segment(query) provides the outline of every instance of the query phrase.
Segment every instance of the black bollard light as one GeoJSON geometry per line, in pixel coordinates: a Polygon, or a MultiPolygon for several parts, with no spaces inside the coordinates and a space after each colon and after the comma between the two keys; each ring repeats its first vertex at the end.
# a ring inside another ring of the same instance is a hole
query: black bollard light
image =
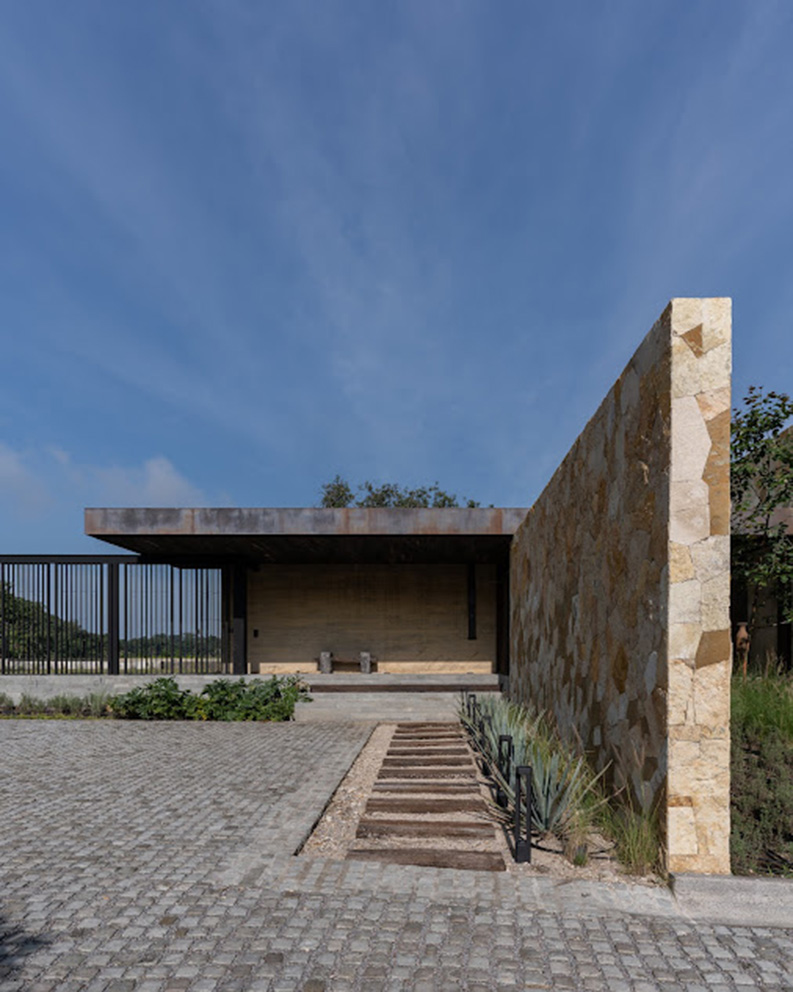
{"type": "Polygon", "coordinates": [[[481,758],[481,767],[483,775],[487,778],[490,774],[488,758],[487,740],[485,733],[485,721],[486,717],[480,713],[478,724],[478,741],[481,758]]]}
{"type": "Polygon", "coordinates": [[[516,766],[515,787],[514,854],[516,863],[531,863],[531,813],[532,770],[531,766],[520,766],[516,766]],[[521,829],[522,780],[524,780],[523,792],[525,793],[525,838],[521,829]]]}
{"type": "MultiPolygon", "coordinates": [[[[511,775],[511,766],[514,755],[514,743],[511,735],[499,735],[498,747],[497,764],[499,772],[505,782],[509,783],[511,775]]],[[[507,796],[501,783],[497,783],[496,798],[497,804],[503,808],[507,808],[507,796]]]]}

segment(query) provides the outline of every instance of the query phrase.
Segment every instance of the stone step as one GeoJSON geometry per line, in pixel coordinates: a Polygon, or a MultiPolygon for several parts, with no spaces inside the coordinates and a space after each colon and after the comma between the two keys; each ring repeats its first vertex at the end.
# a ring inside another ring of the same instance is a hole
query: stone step
{"type": "Polygon", "coordinates": [[[373,788],[375,792],[380,792],[420,794],[460,794],[479,795],[479,785],[473,781],[469,783],[440,782],[388,782],[376,781],[373,788]]]}
{"type": "Polygon", "coordinates": [[[405,730],[413,732],[418,730],[455,731],[459,731],[460,725],[458,721],[454,720],[442,721],[436,720],[434,721],[425,721],[417,723],[398,723],[396,729],[397,733],[405,730]]]}
{"type": "Polygon", "coordinates": [[[356,834],[357,838],[374,837],[409,837],[490,838],[494,838],[494,829],[492,825],[483,822],[457,821],[441,821],[363,818],[359,823],[356,834]]]}
{"type": "Polygon", "coordinates": [[[486,806],[481,796],[466,797],[462,796],[456,797],[422,798],[397,796],[390,798],[385,797],[371,798],[366,803],[366,813],[393,813],[438,814],[456,812],[473,812],[482,813],[486,812],[486,806]]]}
{"type": "Polygon", "coordinates": [[[326,682],[310,677],[307,680],[310,693],[414,693],[454,693],[458,696],[460,692],[471,691],[478,693],[490,693],[498,691],[498,685],[490,682],[466,684],[453,682],[434,682],[420,683],[415,681],[409,682],[352,682],[342,681],[326,682]]]}
{"type": "Polygon", "coordinates": [[[396,731],[392,739],[396,741],[403,741],[407,744],[415,744],[425,747],[433,747],[437,745],[447,744],[465,740],[462,734],[455,734],[445,731],[441,734],[431,734],[426,731],[422,731],[416,734],[407,733],[406,731],[396,731]]]}
{"type": "Polygon", "coordinates": [[[404,758],[390,757],[385,757],[381,766],[385,769],[408,767],[473,767],[473,762],[469,754],[462,757],[437,757],[433,756],[423,757],[408,757],[404,758]]]}
{"type": "Polygon", "coordinates": [[[467,851],[419,848],[351,849],[347,855],[347,860],[372,861],[393,864],[428,867],[491,871],[505,871],[506,867],[502,855],[496,852],[480,851],[467,851]]]}
{"type": "MultiPolygon", "coordinates": [[[[402,758],[418,758],[423,759],[428,758],[428,754],[425,749],[417,748],[396,747],[392,746],[388,748],[387,757],[402,758]]],[[[470,757],[470,752],[466,749],[461,747],[455,748],[439,748],[432,749],[430,753],[432,758],[437,756],[448,757],[470,757]]]]}
{"type": "Polygon", "coordinates": [[[378,774],[378,779],[411,779],[416,778],[453,780],[476,780],[474,767],[457,767],[438,768],[409,766],[411,767],[389,768],[382,769],[378,774]]]}

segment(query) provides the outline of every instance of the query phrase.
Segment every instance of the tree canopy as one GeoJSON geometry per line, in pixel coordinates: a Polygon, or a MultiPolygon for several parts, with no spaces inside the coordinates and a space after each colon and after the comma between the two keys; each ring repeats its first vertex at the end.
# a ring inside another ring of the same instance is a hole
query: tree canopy
{"type": "Polygon", "coordinates": [[[326,508],[371,507],[426,508],[452,508],[462,506],[473,508],[480,506],[478,502],[467,498],[461,505],[456,495],[442,490],[437,482],[431,485],[412,488],[394,483],[384,483],[377,485],[368,480],[358,485],[356,493],[347,481],[337,474],[332,481],[322,486],[320,507],[326,508]]]}
{"type": "Polygon", "coordinates": [[[731,440],[732,553],[732,576],[754,587],[758,605],[770,596],[777,596],[788,622],[793,622],[793,603],[790,596],[793,583],[793,536],[780,512],[793,508],[793,428],[786,428],[793,415],[793,400],[786,394],[750,387],[741,408],[733,410],[731,440]]]}

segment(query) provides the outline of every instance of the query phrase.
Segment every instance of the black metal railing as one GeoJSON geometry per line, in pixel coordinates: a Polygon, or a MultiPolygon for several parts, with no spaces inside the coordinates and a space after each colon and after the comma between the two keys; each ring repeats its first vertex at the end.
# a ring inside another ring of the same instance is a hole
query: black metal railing
{"type": "Polygon", "coordinates": [[[531,862],[532,854],[533,788],[533,771],[530,765],[517,764],[513,737],[509,734],[495,734],[492,720],[479,704],[475,694],[469,692],[464,695],[464,722],[467,726],[469,743],[475,750],[483,776],[489,778],[496,805],[505,811],[509,811],[510,799],[508,790],[512,793],[513,807],[511,814],[511,846],[514,859],[519,863],[531,862]],[[512,786],[514,775],[514,790],[512,786]]]}
{"type": "Polygon", "coordinates": [[[120,556],[0,556],[0,674],[131,674],[222,673],[230,670],[228,626],[223,619],[223,576],[220,567],[179,567],[120,556]]]}

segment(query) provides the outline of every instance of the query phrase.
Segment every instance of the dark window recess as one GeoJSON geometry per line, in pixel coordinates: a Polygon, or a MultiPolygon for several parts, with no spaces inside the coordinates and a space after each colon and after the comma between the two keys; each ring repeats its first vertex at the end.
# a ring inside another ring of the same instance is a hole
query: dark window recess
{"type": "Polygon", "coordinates": [[[468,613],[468,639],[473,640],[477,638],[476,627],[476,568],[475,564],[468,564],[467,589],[468,613]]]}

